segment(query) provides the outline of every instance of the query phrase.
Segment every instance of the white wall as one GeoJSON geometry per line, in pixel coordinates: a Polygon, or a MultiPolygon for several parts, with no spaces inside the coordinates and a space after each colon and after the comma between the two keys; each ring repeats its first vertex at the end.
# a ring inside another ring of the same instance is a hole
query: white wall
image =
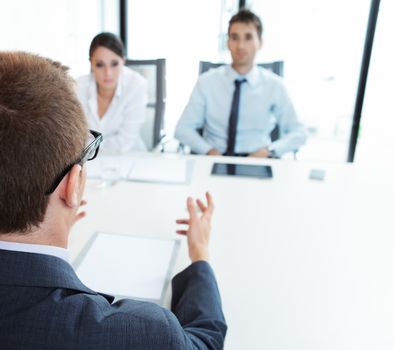
{"type": "MultiPolygon", "coordinates": [[[[233,13],[238,4],[236,1],[214,0],[201,0],[195,1],[173,0],[162,1],[154,0],[129,0],[129,30],[128,34],[129,40],[128,47],[129,57],[135,59],[146,59],[165,58],[167,73],[167,99],[165,120],[167,131],[172,132],[189,98],[193,87],[198,77],[198,69],[199,61],[203,59],[214,60],[220,60],[222,25],[222,14],[229,10],[233,13]]],[[[224,24],[227,29],[227,18],[224,24]]]]}
{"type": "Polygon", "coordinates": [[[327,1],[305,0],[278,0],[272,1],[254,0],[250,2],[252,10],[261,16],[264,26],[263,40],[264,44],[259,60],[284,60],[285,80],[292,96],[301,120],[311,130],[307,145],[302,147],[298,155],[299,159],[309,159],[340,161],[346,160],[360,69],[371,0],[335,0],[327,1]]]}
{"type": "Polygon", "coordinates": [[[36,53],[57,60],[70,67],[72,75],[78,76],[89,72],[88,51],[91,39],[99,32],[105,29],[111,31],[117,22],[112,18],[118,13],[108,11],[108,7],[115,8],[116,0],[55,0],[14,0],[10,1],[2,1],[0,7],[0,50],[21,50],[36,53]]]}

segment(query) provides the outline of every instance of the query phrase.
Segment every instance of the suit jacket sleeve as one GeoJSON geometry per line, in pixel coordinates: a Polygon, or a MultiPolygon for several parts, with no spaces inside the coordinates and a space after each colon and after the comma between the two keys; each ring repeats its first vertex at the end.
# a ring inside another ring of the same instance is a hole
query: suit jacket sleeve
{"type": "Polygon", "coordinates": [[[171,309],[177,318],[183,329],[184,336],[188,338],[193,349],[222,349],[227,328],[222,310],[221,301],[215,277],[212,269],[208,263],[204,261],[200,261],[194,263],[175,277],[172,282],[173,295],[172,296],[171,309]]]}
{"type": "Polygon", "coordinates": [[[18,252],[10,252],[0,249],[0,348],[18,350],[30,349],[57,350],[73,349],[78,350],[191,350],[222,349],[226,328],[220,304],[220,298],[213,273],[207,262],[194,263],[174,278],[173,310],[176,314],[154,303],[128,299],[121,299],[114,303],[112,297],[98,293],[88,288],[81,283],[70,265],[61,259],[47,255],[18,252]]]}

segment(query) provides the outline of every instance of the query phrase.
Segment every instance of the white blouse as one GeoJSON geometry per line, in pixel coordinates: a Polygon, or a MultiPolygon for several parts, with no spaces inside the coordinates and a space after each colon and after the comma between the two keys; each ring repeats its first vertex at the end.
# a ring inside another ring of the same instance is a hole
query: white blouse
{"type": "Polygon", "coordinates": [[[89,128],[103,133],[103,141],[100,147],[105,151],[111,153],[122,153],[130,151],[145,151],[146,147],[140,135],[140,130],[145,118],[147,97],[147,83],[146,79],[134,71],[124,66],[120,75],[115,94],[107,110],[101,119],[98,114],[97,87],[95,79],[92,73],[88,75],[80,77],[77,81],[77,94],[85,112],[89,128]]]}

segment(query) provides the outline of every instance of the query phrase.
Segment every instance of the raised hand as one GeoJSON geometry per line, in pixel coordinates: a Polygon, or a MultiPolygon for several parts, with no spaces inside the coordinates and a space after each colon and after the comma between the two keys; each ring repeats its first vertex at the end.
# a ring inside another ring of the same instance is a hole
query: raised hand
{"type": "Polygon", "coordinates": [[[208,249],[211,227],[211,222],[214,206],[212,196],[207,192],[206,194],[207,206],[199,199],[195,201],[202,214],[197,213],[197,209],[191,196],[187,198],[187,207],[189,214],[189,219],[180,219],[176,220],[177,224],[189,225],[188,226],[187,230],[183,229],[175,231],[179,234],[186,235],[188,240],[189,256],[192,262],[209,259],[209,253],[208,249]]]}

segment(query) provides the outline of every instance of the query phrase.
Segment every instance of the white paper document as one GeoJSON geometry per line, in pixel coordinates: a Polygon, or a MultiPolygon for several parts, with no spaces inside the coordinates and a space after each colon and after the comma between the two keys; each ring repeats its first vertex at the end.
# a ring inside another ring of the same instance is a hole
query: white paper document
{"type": "Polygon", "coordinates": [[[137,299],[149,300],[161,303],[170,280],[179,241],[172,239],[164,239],[146,238],[127,235],[103,233],[96,233],[74,264],[77,275],[86,286],[96,291],[120,297],[129,297],[137,299]]]}
{"type": "Polygon", "coordinates": [[[128,156],[120,155],[114,156],[102,155],[91,161],[86,163],[87,171],[87,177],[92,179],[99,178],[99,179],[103,177],[103,174],[110,172],[114,172],[119,180],[125,179],[130,171],[134,164],[134,160],[128,156]]]}
{"type": "Polygon", "coordinates": [[[130,180],[150,182],[171,183],[187,183],[188,160],[184,159],[156,158],[145,158],[136,160],[127,178],[130,180]]]}

